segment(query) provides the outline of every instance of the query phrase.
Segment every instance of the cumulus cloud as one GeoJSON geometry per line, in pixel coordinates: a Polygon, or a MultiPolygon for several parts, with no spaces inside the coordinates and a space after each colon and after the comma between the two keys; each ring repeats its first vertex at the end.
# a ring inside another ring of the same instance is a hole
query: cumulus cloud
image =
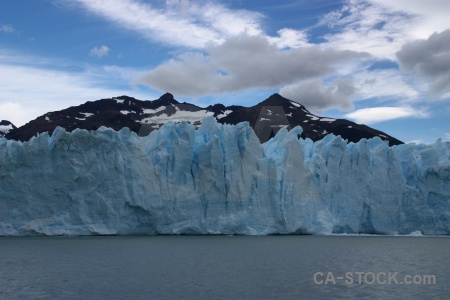
{"type": "Polygon", "coordinates": [[[365,53],[359,53],[351,51],[338,51],[331,49],[320,49],[316,47],[305,47],[287,50],[282,50],[268,41],[265,37],[242,35],[229,39],[220,45],[216,45],[206,48],[206,54],[198,52],[183,53],[175,58],[167,61],[152,70],[138,81],[161,91],[170,91],[176,94],[188,96],[199,96],[224,93],[256,88],[276,88],[296,83],[301,80],[316,78],[333,73],[335,64],[356,59],[363,59],[370,56],[365,53]]]}
{"type": "Polygon", "coordinates": [[[440,33],[434,33],[426,40],[418,40],[404,45],[396,54],[401,68],[406,71],[414,72],[425,79],[429,84],[431,94],[443,94],[450,93],[450,28],[440,33]]]}
{"type": "Polygon", "coordinates": [[[353,108],[353,103],[351,99],[356,90],[351,79],[337,79],[328,85],[324,85],[320,80],[313,79],[304,81],[283,87],[280,91],[281,95],[287,98],[298,102],[307,107],[310,111],[318,113],[325,109],[332,108],[336,108],[346,110],[353,108]]]}
{"type": "Polygon", "coordinates": [[[425,118],[429,116],[429,113],[425,111],[412,108],[413,107],[375,107],[369,108],[359,109],[353,112],[346,114],[345,117],[355,120],[358,123],[371,124],[400,118],[411,117],[425,118]]]}
{"type": "Polygon", "coordinates": [[[12,33],[15,32],[15,28],[10,24],[0,24],[0,32],[8,33],[12,33]]]}
{"type": "Polygon", "coordinates": [[[91,56],[95,56],[100,58],[104,56],[108,55],[108,54],[110,50],[107,46],[103,45],[99,47],[95,47],[90,50],[90,54],[91,56]]]}

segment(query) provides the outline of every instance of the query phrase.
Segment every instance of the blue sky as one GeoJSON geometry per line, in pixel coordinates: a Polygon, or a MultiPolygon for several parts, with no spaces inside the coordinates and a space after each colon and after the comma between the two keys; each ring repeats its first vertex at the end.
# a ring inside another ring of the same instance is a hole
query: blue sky
{"type": "Polygon", "coordinates": [[[20,126],[42,114],[89,101],[121,95],[128,95],[144,100],[156,99],[165,92],[172,92],[178,100],[191,102],[201,106],[217,103],[252,106],[276,92],[304,105],[314,113],[324,116],[345,118],[374,127],[407,142],[413,141],[431,143],[440,138],[450,140],[450,24],[450,0],[438,0],[297,1],[196,0],[145,1],[141,0],[0,0],[0,119],[7,119],[20,126]]]}

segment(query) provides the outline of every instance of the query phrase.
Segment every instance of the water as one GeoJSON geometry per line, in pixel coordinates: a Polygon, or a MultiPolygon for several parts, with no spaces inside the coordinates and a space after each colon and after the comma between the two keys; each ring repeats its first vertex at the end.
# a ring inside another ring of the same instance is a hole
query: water
{"type": "Polygon", "coordinates": [[[125,236],[121,237],[40,237],[0,238],[0,299],[301,299],[351,298],[418,299],[428,298],[446,299],[450,297],[449,278],[450,238],[446,237],[333,236],[125,236]],[[314,277],[315,272],[323,272],[315,279],[324,281],[329,271],[334,277],[343,276],[348,272],[372,272],[376,275],[382,272],[398,272],[397,281],[401,281],[405,275],[435,275],[437,284],[422,284],[418,285],[369,283],[373,280],[370,274],[365,275],[368,282],[357,283],[359,277],[353,273],[354,283],[348,284],[341,280],[336,280],[336,284],[315,284],[314,277]]]}

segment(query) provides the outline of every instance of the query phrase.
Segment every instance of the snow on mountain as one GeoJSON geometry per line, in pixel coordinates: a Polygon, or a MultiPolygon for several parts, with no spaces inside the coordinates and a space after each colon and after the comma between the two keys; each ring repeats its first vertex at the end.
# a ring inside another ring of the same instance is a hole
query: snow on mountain
{"type": "MultiPolygon", "coordinates": [[[[290,129],[282,127],[272,139],[262,145],[248,122],[231,125],[221,125],[211,116],[204,119],[198,128],[186,122],[169,122],[142,138],[126,127],[117,132],[104,126],[95,131],[77,129],[69,132],[58,126],[50,136],[45,132],[25,143],[0,138],[0,235],[79,235],[102,234],[280,234],[310,233],[314,234],[355,233],[408,234],[414,232],[425,234],[450,234],[450,151],[448,146],[440,141],[432,145],[405,144],[391,147],[378,137],[349,144],[339,137],[330,134],[318,141],[299,138],[303,133],[301,126],[290,129]]],[[[275,116],[278,109],[270,109],[275,116]]]]}
{"type": "Polygon", "coordinates": [[[287,99],[277,94],[252,107],[232,106],[227,107],[221,104],[203,108],[187,103],[180,103],[174,99],[172,94],[166,93],[157,100],[149,101],[143,101],[130,97],[125,96],[103,99],[68,108],[60,111],[50,112],[31,121],[18,129],[12,130],[6,134],[6,138],[11,139],[25,141],[39,133],[47,132],[52,133],[58,125],[69,131],[79,128],[81,129],[94,130],[103,126],[118,130],[127,127],[141,136],[147,135],[169,121],[187,121],[199,128],[204,117],[213,116],[222,124],[237,124],[248,120],[261,142],[265,142],[276,134],[281,127],[293,128],[301,124],[303,128],[302,138],[311,138],[314,142],[321,139],[330,132],[352,142],[356,142],[364,138],[371,138],[377,136],[393,145],[403,144],[402,142],[382,132],[369,127],[341,119],[322,118],[309,113],[307,109],[300,104],[287,99]]]}
{"type": "Polygon", "coordinates": [[[7,133],[14,129],[16,129],[16,126],[9,121],[5,120],[1,120],[0,123],[0,137],[4,137],[7,133]]]}

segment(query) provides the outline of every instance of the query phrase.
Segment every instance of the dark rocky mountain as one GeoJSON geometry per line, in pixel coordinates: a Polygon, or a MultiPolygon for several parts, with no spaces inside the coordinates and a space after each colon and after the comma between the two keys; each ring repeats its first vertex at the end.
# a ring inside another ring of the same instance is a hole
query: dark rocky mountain
{"type": "Polygon", "coordinates": [[[0,123],[0,137],[3,137],[10,131],[17,128],[14,124],[9,121],[5,120],[1,120],[0,123]]]}
{"type": "Polygon", "coordinates": [[[18,128],[8,131],[5,138],[26,141],[39,133],[46,132],[52,133],[57,126],[64,127],[68,132],[78,128],[94,130],[102,126],[110,127],[116,130],[127,127],[141,136],[147,135],[152,131],[159,128],[168,121],[180,121],[185,120],[198,127],[205,116],[214,116],[221,123],[236,124],[247,120],[263,143],[277,133],[279,129],[285,126],[289,129],[299,125],[304,129],[301,138],[309,138],[315,141],[330,133],[338,135],[352,142],[356,142],[363,138],[371,138],[377,136],[393,145],[402,144],[402,142],[381,131],[343,119],[334,119],[317,116],[309,112],[305,107],[298,103],[287,99],[276,93],[253,107],[214,105],[203,108],[185,102],[181,103],[175,100],[171,94],[167,93],[153,101],[143,101],[127,96],[116,97],[89,102],[59,111],[51,112],[41,116],[18,128]]]}

